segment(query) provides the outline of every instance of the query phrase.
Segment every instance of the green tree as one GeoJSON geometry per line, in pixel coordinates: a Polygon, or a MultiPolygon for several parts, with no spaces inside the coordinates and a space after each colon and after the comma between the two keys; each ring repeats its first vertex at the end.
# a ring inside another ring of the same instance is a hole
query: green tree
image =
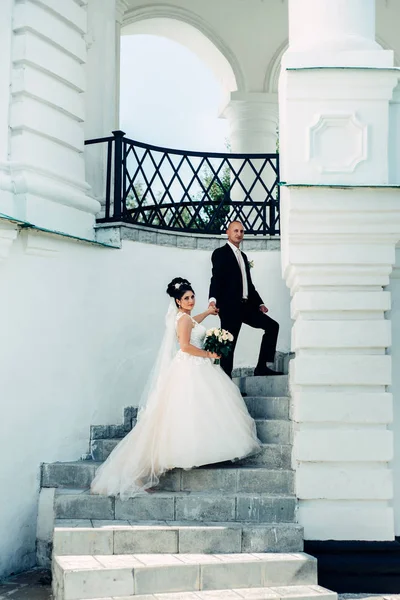
{"type": "MultiPolygon", "coordinates": [[[[126,209],[132,218],[134,211],[141,207],[151,207],[154,203],[149,197],[150,194],[146,193],[145,186],[143,182],[140,180],[133,184],[133,188],[127,196],[126,203],[126,209]]],[[[152,219],[152,225],[161,225],[161,220],[158,214],[157,216],[152,219]]],[[[146,220],[141,214],[135,222],[146,224],[146,220]]],[[[159,199],[162,194],[158,191],[155,195],[156,199],[159,199]]],[[[163,209],[159,209],[159,211],[163,216],[163,209]]],[[[147,214],[151,212],[151,208],[149,211],[146,211],[147,214]]]]}
{"type": "MultiPolygon", "coordinates": [[[[230,211],[230,195],[231,175],[229,166],[225,164],[216,175],[207,164],[199,172],[198,177],[201,188],[195,195],[191,196],[194,205],[179,207],[180,201],[175,202],[179,216],[177,220],[175,211],[169,209],[157,208],[157,215],[152,218],[152,225],[160,225],[163,221],[167,223],[185,227],[190,230],[206,230],[211,223],[211,231],[217,233],[225,230],[230,211]],[[209,200],[200,210],[194,218],[194,213],[198,208],[198,203],[209,200]]],[[[150,207],[145,213],[150,213],[151,207],[154,203],[143,182],[139,180],[135,182],[126,199],[126,208],[129,215],[133,217],[135,211],[140,207],[150,207]]],[[[141,214],[134,222],[145,224],[145,220],[141,214]]],[[[162,198],[162,191],[156,191],[155,196],[157,201],[162,198]]]]}
{"type": "MultiPolygon", "coordinates": [[[[203,207],[202,212],[202,218],[205,226],[211,223],[212,232],[218,233],[226,229],[227,221],[230,211],[230,195],[231,177],[229,165],[225,165],[219,172],[217,177],[208,166],[205,168],[201,176],[201,180],[204,187],[207,191],[207,195],[211,203],[203,207]]],[[[204,190],[200,193],[204,196],[204,190]]]]}

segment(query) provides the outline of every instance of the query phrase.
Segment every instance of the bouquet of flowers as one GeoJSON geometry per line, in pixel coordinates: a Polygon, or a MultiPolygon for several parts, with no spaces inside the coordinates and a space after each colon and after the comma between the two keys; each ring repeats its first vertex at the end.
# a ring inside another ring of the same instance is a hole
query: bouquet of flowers
{"type": "MultiPolygon", "coordinates": [[[[212,328],[207,331],[204,344],[204,349],[211,352],[221,355],[225,357],[229,355],[233,348],[233,344],[234,336],[228,331],[223,329],[217,328],[212,328]]],[[[220,364],[220,360],[215,358],[214,363],[216,364],[220,364]]]]}

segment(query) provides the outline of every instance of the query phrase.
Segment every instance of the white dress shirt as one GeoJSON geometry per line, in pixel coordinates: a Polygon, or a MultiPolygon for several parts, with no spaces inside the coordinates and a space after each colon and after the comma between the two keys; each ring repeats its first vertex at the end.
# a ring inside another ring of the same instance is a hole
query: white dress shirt
{"type": "Polygon", "coordinates": [[[234,253],[239,265],[241,271],[243,288],[243,299],[248,299],[248,283],[246,270],[244,261],[242,253],[240,249],[230,242],[228,240],[228,244],[234,253]]]}
{"type": "MultiPolygon", "coordinates": [[[[241,269],[243,288],[242,296],[244,299],[248,299],[248,283],[246,270],[244,261],[242,253],[240,249],[235,246],[235,245],[228,241],[227,243],[234,253],[239,265],[240,271],[241,269]]],[[[217,300],[213,297],[209,298],[209,303],[213,302],[217,303],[217,300]]]]}

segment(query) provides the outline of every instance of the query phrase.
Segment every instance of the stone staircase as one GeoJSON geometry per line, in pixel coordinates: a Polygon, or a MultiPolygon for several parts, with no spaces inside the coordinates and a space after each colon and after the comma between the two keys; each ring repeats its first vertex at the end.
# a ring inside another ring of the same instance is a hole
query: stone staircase
{"type": "Polygon", "coordinates": [[[245,401],[256,423],[259,437],[263,444],[261,452],[256,456],[232,463],[219,464],[188,471],[176,469],[164,475],[155,493],[142,493],[128,500],[90,495],[89,485],[99,465],[136,422],[136,409],[125,408],[123,424],[91,427],[90,456],[77,462],[42,464],[42,495],[39,513],[39,523],[52,521],[52,561],[54,600],[112,599],[173,600],[208,598],[261,600],[268,598],[325,598],[335,600],[336,594],[317,586],[317,560],[303,553],[303,530],[296,522],[296,499],[294,493],[294,474],[291,468],[291,435],[287,376],[270,378],[242,377],[236,381],[247,394],[245,401]]]}

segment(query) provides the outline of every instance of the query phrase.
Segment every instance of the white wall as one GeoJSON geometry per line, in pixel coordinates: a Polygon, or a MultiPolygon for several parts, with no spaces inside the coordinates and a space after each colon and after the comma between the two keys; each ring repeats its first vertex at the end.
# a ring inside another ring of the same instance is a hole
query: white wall
{"type": "Polygon", "coordinates": [[[392,358],[392,381],[393,407],[393,421],[392,426],[394,434],[394,458],[392,463],[394,484],[394,505],[395,535],[400,536],[400,249],[396,249],[396,265],[391,278],[389,289],[391,293],[392,303],[390,314],[392,330],[392,345],[390,351],[392,358]]]}
{"type": "MultiPolygon", "coordinates": [[[[25,249],[40,245],[46,238],[25,233],[15,241],[8,258],[0,267],[1,288],[0,311],[2,318],[0,353],[0,370],[2,417],[0,424],[1,485],[0,506],[0,575],[32,565],[34,557],[37,501],[40,462],[76,460],[88,450],[89,425],[122,422],[122,409],[137,402],[163,333],[163,320],[169,299],[165,292],[166,284],[175,276],[189,277],[197,293],[199,311],[206,306],[210,271],[210,252],[179,249],[126,241],[121,251],[55,240],[50,247],[57,249],[47,257],[26,254],[25,249]]],[[[287,290],[280,277],[280,252],[248,252],[249,257],[255,261],[254,279],[273,316],[283,325],[278,348],[286,352],[289,348],[289,300],[287,290]]],[[[261,333],[246,331],[240,341],[237,356],[239,364],[250,365],[255,363],[261,333]]]]}

